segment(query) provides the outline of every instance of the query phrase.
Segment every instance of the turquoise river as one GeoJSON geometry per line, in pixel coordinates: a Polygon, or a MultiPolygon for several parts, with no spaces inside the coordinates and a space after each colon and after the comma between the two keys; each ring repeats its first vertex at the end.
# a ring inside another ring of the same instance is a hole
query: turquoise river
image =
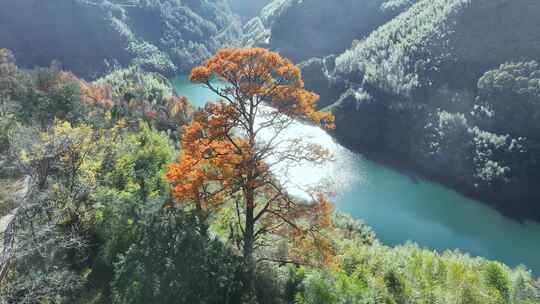
{"type": "MultiPolygon", "coordinates": [[[[528,221],[519,222],[504,216],[494,209],[477,201],[468,198],[452,190],[432,182],[407,176],[385,166],[368,160],[360,154],[351,151],[338,144],[324,131],[315,127],[296,123],[287,134],[290,136],[300,136],[318,143],[332,151],[336,161],[320,167],[309,164],[299,164],[281,176],[277,173],[293,194],[302,195],[301,186],[328,180],[335,184],[337,196],[332,199],[338,209],[362,220],[372,227],[381,241],[388,245],[396,245],[412,241],[424,247],[439,251],[458,249],[473,256],[480,256],[501,261],[511,266],[524,264],[536,274],[540,274],[540,224],[528,221]]],[[[215,101],[217,96],[200,85],[191,84],[185,76],[172,80],[179,95],[187,96],[195,106],[202,106],[208,101],[215,101]]]]}

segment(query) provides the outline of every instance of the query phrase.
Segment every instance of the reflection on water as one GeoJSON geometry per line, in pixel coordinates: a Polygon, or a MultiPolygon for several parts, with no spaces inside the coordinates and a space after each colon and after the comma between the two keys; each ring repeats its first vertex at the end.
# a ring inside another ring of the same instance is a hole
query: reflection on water
{"type": "MultiPolygon", "coordinates": [[[[315,165],[311,163],[303,162],[298,163],[288,162],[275,169],[275,172],[291,194],[307,199],[308,196],[305,190],[308,186],[321,183],[334,187],[330,189],[340,193],[351,189],[352,185],[358,185],[364,179],[356,168],[359,164],[356,163],[355,154],[337,143],[323,130],[314,126],[300,122],[296,122],[283,132],[280,140],[282,141],[287,138],[301,138],[306,141],[316,142],[331,152],[336,161],[326,163],[322,165],[315,165]]],[[[209,101],[216,101],[218,98],[215,94],[201,85],[190,83],[187,77],[178,77],[172,81],[179,94],[187,97],[196,107],[202,107],[209,101]]],[[[261,138],[271,138],[271,129],[266,132],[261,132],[261,138]]]]}
{"type": "MultiPolygon", "coordinates": [[[[473,255],[496,259],[513,266],[524,264],[540,274],[540,259],[537,254],[540,250],[540,224],[531,222],[520,223],[503,216],[492,208],[463,196],[438,184],[423,180],[416,180],[379,164],[370,161],[338,144],[324,130],[297,122],[286,132],[285,137],[299,137],[315,142],[332,151],[335,161],[321,166],[303,163],[296,164],[287,170],[283,169],[279,174],[291,193],[300,196],[306,195],[302,190],[304,186],[328,180],[337,188],[337,196],[333,199],[338,209],[364,221],[373,227],[379,239],[387,245],[402,244],[410,240],[426,247],[441,251],[449,249],[460,249],[473,255]]],[[[212,93],[200,86],[191,84],[184,78],[177,78],[174,82],[179,94],[187,96],[195,105],[201,106],[208,101],[217,99],[212,93]]]]}
{"type": "Polygon", "coordinates": [[[331,187],[330,191],[341,193],[350,191],[354,185],[359,185],[365,180],[360,173],[364,171],[355,170],[355,159],[354,154],[337,143],[323,130],[317,127],[298,122],[295,122],[283,135],[284,138],[300,138],[305,141],[319,144],[325,149],[330,151],[334,159],[334,161],[317,164],[310,163],[306,161],[295,163],[290,162],[283,164],[283,168],[287,168],[287,170],[279,170],[277,173],[281,181],[286,183],[288,191],[295,196],[306,197],[305,189],[311,186],[316,185],[331,187]]]}

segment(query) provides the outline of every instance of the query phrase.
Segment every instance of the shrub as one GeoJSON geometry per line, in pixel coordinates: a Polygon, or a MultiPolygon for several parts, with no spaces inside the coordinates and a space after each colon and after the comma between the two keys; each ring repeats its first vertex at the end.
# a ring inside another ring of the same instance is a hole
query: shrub
{"type": "Polygon", "coordinates": [[[194,303],[208,304],[213,303],[239,303],[243,290],[240,280],[243,273],[242,260],[236,257],[230,252],[217,240],[206,241],[196,230],[196,219],[176,209],[161,210],[149,219],[140,229],[140,239],[132,245],[126,253],[115,264],[115,277],[113,282],[114,298],[114,303],[194,303]]]}

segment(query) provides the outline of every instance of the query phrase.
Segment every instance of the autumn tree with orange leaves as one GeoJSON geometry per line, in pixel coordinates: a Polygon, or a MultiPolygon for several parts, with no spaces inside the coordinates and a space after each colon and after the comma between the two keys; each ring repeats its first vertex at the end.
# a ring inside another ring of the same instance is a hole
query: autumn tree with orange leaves
{"type": "Polygon", "coordinates": [[[227,202],[235,205],[238,227],[241,235],[243,255],[247,263],[255,264],[254,250],[263,245],[263,238],[268,235],[286,236],[295,243],[289,251],[288,259],[298,264],[307,263],[306,258],[309,254],[300,251],[301,248],[312,252],[318,248],[320,262],[328,263],[331,250],[330,242],[318,232],[331,225],[332,207],[322,192],[311,192],[314,198],[313,202],[303,203],[291,197],[273,174],[273,168],[285,162],[309,161],[321,163],[330,159],[330,154],[318,145],[304,142],[301,138],[283,138],[282,134],[296,120],[307,121],[325,128],[334,128],[334,116],[330,113],[317,111],[315,106],[319,96],[305,89],[299,68],[278,54],[261,48],[239,49],[221,49],[204,64],[191,70],[191,82],[202,84],[221,98],[218,102],[209,103],[195,114],[192,123],[184,128],[182,139],[182,152],[177,163],[170,165],[167,176],[172,185],[172,194],[179,204],[191,204],[197,212],[202,225],[201,233],[206,234],[205,222],[210,215],[217,214],[227,202]]]}

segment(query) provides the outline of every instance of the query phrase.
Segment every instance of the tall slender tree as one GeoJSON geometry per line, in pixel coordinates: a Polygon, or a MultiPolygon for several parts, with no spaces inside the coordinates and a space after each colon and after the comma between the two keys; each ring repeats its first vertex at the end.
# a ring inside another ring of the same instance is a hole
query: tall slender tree
{"type": "Polygon", "coordinates": [[[330,217],[332,208],[322,191],[312,191],[314,200],[310,202],[300,202],[292,197],[274,175],[276,167],[302,161],[321,163],[331,159],[330,153],[317,144],[306,142],[301,138],[284,137],[283,133],[296,120],[308,122],[327,128],[334,128],[334,116],[330,113],[317,111],[315,107],[319,96],[304,89],[304,85],[299,68],[276,53],[260,48],[245,49],[222,49],[204,64],[192,70],[191,81],[202,84],[219,96],[220,100],[215,103],[208,103],[205,108],[197,112],[192,123],[184,129],[182,140],[183,150],[177,162],[169,167],[168,178],[173,184],[172,193],[179,203],[193,204],[202,224],[202,232],[206,233],[205,222],[209,216],[219,211],[226,202],[233,204],[236,211],[237,225],[241,235],[243,255],[247,264],[255,265],[254,251],[266,235],[272,234],[288,235],[296,243],[287,258],[301,263],[308,254],[299,252],[298,248],[318,249],[320,261],[327,262],[331,247],[329,242],[318,233],[331,224],[330,217]]]}

